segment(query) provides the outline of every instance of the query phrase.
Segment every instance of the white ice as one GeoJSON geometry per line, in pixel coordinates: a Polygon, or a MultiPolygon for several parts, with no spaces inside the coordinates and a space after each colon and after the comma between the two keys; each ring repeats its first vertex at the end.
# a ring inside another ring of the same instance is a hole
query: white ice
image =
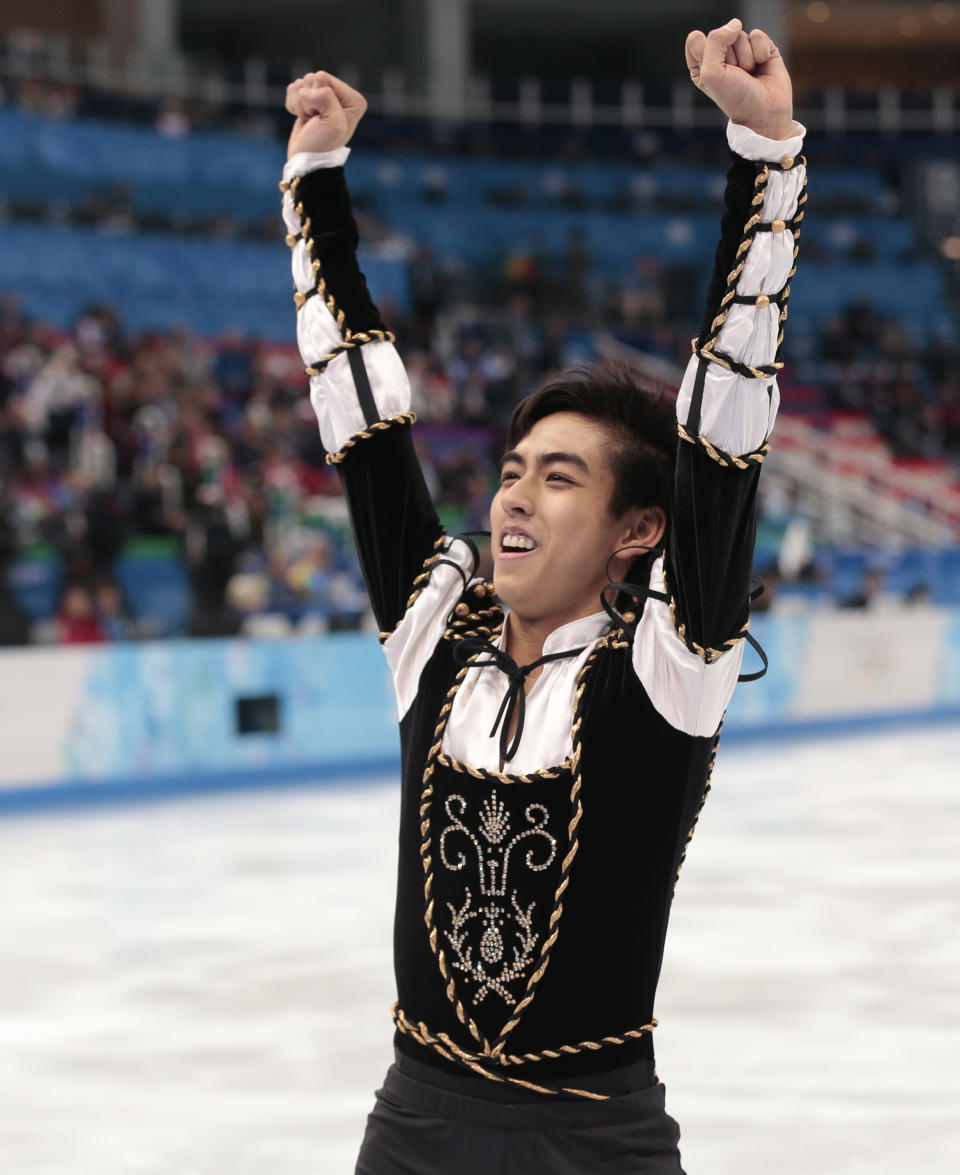
{"type": "MultiPolygon", "coordinates": [[[[0,832],[0,1171],[22,1175],[350,1175],[372,1093],[390,1060],[390,946],[397,788],[388,781],[5,818],[0,832]]],[[[683,1134],[684,1164],[691,1175],[948,1175],[960,1164],[960,786],[960,730],[939,729],[722,750],[713,788],[681,877],[659,995],[658,1068],[683,1134]]]]}

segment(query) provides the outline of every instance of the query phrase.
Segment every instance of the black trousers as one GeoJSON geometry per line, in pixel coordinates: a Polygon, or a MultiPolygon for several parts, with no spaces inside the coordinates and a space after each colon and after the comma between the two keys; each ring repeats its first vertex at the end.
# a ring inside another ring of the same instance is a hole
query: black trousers
{"type": "Polygon", "coordinates": [[[679,1126],[664,1110],[664,1087],[658,1084],[603,1100],[503,1104],[454,1092],[407,1076],[390,1067],[369,1118],[354,1175],[683,1175],[678,1148],[679,1126]]]}

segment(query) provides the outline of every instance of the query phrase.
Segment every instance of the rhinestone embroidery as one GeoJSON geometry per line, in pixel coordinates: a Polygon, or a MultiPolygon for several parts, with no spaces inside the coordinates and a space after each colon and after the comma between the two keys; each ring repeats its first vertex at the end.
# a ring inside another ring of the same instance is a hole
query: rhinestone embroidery
{"type": "Polygon", "coordinates": [[[448,797],[443,809],[451,822],[440,834],[439,853],[442,864],[453,873],[470,867],[470,875],[476,877],[479,889],[479,903],[474,907],[474,889],[469,885],[464,886],[462,905],[446,902],[452,925],[444,933],[452,952],[452,965],[477,983],[472,1002],[479,1006],[491,991],[500,997],[507,1006],[514,1006],[517,997],[510,991],[509,985],[526,977],[540,936],[532,929],[536,903],[520,904],[517,887],[510,888],[511,853],[524,840],[532,841],[518,857],[530,872],[543,872],[557,856],[557,839],[546,829],[548,810],[541,802],[527,805],[522,815],[530,827],[513,834],[506,805],[494,794],[487,795],[479,807],[476,827],[487,848],[467,824],[469,805],[464,796],[456,793],[448,797]],[[465,835],[470,846],[448,852],[448,838],[465,835]]]}

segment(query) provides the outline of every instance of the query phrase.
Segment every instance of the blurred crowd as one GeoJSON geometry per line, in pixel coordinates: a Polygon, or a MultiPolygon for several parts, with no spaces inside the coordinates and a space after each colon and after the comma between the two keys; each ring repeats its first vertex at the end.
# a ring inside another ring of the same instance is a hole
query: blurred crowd
{"type": "Polygon", "coordinates": [[[960,461],[960,354],[955,337],[915,340],[893,316],[879,314],[868,298],[861,298],[828,322],[820,340],[818,378],[833,408],[860,412],[870,417],[898,456],[948,457],[960,461]]]}
{"type": "MultiPolygon", "coordinates": [[[[229,334],[211,343],[183,331],[127,336],[111,306],[91,307],[67,333],[25,319],[10,294],[0,304],[0,640],[11,644],[28,638],[83,642],[153,635],[152,625],[125,596],[116,568],[132,554],[161,555],[186,567],[189,595],[186,629],[196,636],[249,631],[251,617],[280,616],[293,626],[352,627],[364,622],[366,603],[335,473],[326,463],[299,358],[291,347],[265,345],[229,334]],[[9,585],[11,569],[25,559],[54,560],[59,568],[59,607],[48,623],[32,625],[9,585]]],[[[484,526],[499,430],[521,381],[533,379],[559,356],[542,335],[523,349],[523,362],[510,358],[510,340],[485,322],[451,328],[453,352],[448,363],[416,343],[419,335],[441,330],[421,305],[419,320],[393,324],[410,336],[408,359],[415,404],[425,424],[418,432],[427,479],[450,528],[470,529],[484,526]]]]}
{"type": "MultiPolygon", "coordinates": [[[[23,317],[14,294],[0,302],[0,644],[39,640],[73,643],[128,639],[181,630],[197,635],[352,627],[366,623],[366,603],[335,473],[326,465],[299,358],[293,349],[230,334],[204,341],[185,330],[131,336],[114,306],[92,306],[65,332],[23,317]],[[165,630],[138,605],[120,569],[141,556],[183,569],[185,601],[183,619],[165,630]],[[57,566],[55,606],[31,614],[11,585],[25,559],[57,566]]],[[[599,272],[583,234],[573,229],[562,249],[550,251],[538,237],[516,243],[484,272],[469,271],[421,244],[408,247],[409,310],[387,302],[380,308],[400,341],[421,426],[416,432],[427,479],[449,531],[484,528],[496,462],[512,405],[547,373],[595,355],[597,337],[609,338],[649,364],[649,383],[675,387],[688,357],[705,275],[700,269],[640,254],[616,278],[599,272]]],[[[853,410],[870,417],[896,453],[960,459],[960,359],[956,338],[919,339],[861,298],[796,345],[791,366],[822,397],[813,408],[853,410]]],[[[172,101],[143,104],[25,78],[8,83],[0,98],[47,117],[135,114],[165,135],[178,136],[213,116],[172,101]]],[[[122,188],[98,192],[68,214],[79,223],[126,230],[185,226],[141,223],[122,188]]],[[[828,251],[811,233],[803,239],[807,257],[868,259],[869,241],[855,236],[828,251]]],[[[226,221],[191,225],[199,233],[279,236],[276,215],[255,226],[226,221]]],[[[643,131],[629,146],[636,158],[657,158],[662,138],[643,131]]],[[[365,240],[391,240],[391,227],[361,212],[365,240]]],[[[283,133],[273,117],[244,130],[267,135],[283,133]]],[[[569,187],[554,197],[571,207],[583,207],[583,196],[569,187]]],[[[47,206],[12,209],[17,218],[52,215],[47,206]]],[[[507,203],[527,200],[531,194],[502,191],[490,197],[507,203]]],[[[899,203],[899,176],[890,174],[891,210],[899,203]]],[[[578,140],[570,139],[565,155],[576,158],[578,140]]],[[[440,179],[428,200],[443,200],[440,179]]]]}
{"type": "MultiPolygon", "coordinates": [[[[188,598],[184,627],[194,636],[259,631],[266,615],[293,627],[354,627],[364,622],[366,605],[335,473],[327,466],[298,358],[292,349],[229,335],[203,341],[184,331],[127,336],[110,306],[91,307],[66,334],[22,317],[15,297],[7,296],[0,307],[0,642],[40,639],[74,643],[151,636],[155,630],[128,598],[116,573],[119,560],[139,551],[161,552],[184,568],[188,598]],[[60,567],[58,608],[45,624],[32,624],[3,579],[18,559],[53,557],[60,567]]],[[[582,357],[578,314],[541,291],[534,266],[505,258],[506,305],[498,312],[447,304],[428,256],[415,259],[413,310],[405,317],[388,305],[388,317],[401,338],[421,426],[416,433],[427,478],[449,530],[482,529],[495,479],[494,466],[511,406],[546,373],[582,357]]],[[[820,340],[821,360],[836,377],[827,385],[837,404],[867,411],[905,452],[958,442],[958,390],[954,363],[935,349],[917,354],[893,325],[857,303],[820,340]]],[[[670,301],[656,263],[640,260],[634,285],[626,284],[596,312],[622,337],[680,367],[689,347],[690,326],[671,323],[670,301]]]]}

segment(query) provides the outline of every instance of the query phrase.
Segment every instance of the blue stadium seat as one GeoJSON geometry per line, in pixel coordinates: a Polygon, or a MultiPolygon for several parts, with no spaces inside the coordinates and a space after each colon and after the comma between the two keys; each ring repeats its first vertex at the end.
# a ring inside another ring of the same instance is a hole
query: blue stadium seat
{"type": "Polygon", "coordinates": [[[159,554],[128,553],[120,556],[114,566],[115,577],[134,616],[149,634],[167,637],[183,634],[189,618],[190,602],[190,587],[185,567],[178,557],[159,554]]]}
{"type": "Polygon", "coordinates": [[[39,554],[24,554],[13,563],[8,571],[8,584],[16,599],[33,621],[50,620],[56,613],[59,606],[62,577],[62,560],[60,554],[52,551],[39,554]]]}

